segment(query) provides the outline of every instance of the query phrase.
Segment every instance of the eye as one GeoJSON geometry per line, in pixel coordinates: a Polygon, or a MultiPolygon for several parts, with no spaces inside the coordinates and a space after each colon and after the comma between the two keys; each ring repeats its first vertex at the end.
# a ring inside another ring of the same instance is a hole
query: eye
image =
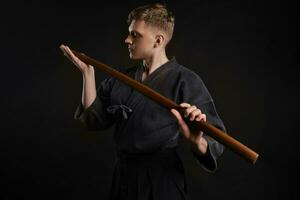
{"type": "Polygon", "coordinates": [[[133,31],[129,33],[131,34],[130,35],[134,38],[138,37],[137,36],[137,33],[133,31]]]}

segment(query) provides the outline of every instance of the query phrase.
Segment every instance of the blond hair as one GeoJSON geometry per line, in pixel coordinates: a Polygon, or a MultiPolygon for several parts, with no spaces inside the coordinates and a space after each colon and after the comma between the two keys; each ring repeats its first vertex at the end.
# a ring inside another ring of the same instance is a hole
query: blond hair
{"type": "Polygon", "coordinates": [[[148,4],[150,5],[146,5],[138,7],[133,10],[129,13],[127,21],[129,25],[133,20],[143,20],[147,24],[157,28],[160,30],[164,31],[167,35],[167,44],[171,39],[173,34],[175,22],[175,17],[172,13],[172,12],[168,11],[165,5],[159,4],[148,4]]]}

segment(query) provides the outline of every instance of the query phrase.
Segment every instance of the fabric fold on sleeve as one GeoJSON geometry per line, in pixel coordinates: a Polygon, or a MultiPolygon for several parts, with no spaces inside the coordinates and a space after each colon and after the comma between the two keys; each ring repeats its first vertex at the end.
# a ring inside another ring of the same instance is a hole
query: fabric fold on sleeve
{"type": "MultiPolygon", "coordinates": [[[[210,172],[214,172],[216,171],[218,167],[218,163],[217,161],[219,157],[220,157],[224,150],[224,146],[220,143],[211,137],[205,134],[205,131],[203,137],[207,140],[208,144],[208,150],[206,155],[204,156],[198,154],[193,151],[193,155],[194,155],[198,163],[206,170],[210,172]]],[[[200,110],[205,114],[207,118],[207,122],[211,124],[217,128],[225,132],[226,132],[225,126],[224,125],[222,121],[218,115],[215,109],[215,107],[213,102],[212,100],[200,106],[199,105],[200,110]]]]}
{"type": "MultiPolygon", "coordinates": [[[[199,76],[193,73],[192,73],[186,81],[182,83],[182,91],[181,89],[183,95],[182,102],[185,102],[195,106],[200,109],[202,113],[206,115],[207,122],[218,128],[226,133],[225,127],[215,108],[214,102],[208,90],[204,84],[199,76]]],[[[207,171],[211,172],[215,172],[218,167],[217,159],[220,157],[224,150],[224,146],[211,137],[205,134],[205,131],[203,136],[207,140],[208,144],[208,149],[206,154],[202,155],[195,150],[196,149],[190,148],[198,164],[202,167],[207,171]]]]}
{"type": "Polygon", "coordinates": [[[101,82],[101,84],[97,91],[97,95],[95,99],[91,105],[87,108],[85,109],[82,104],[82,102],[80,102],[75,112],[74,117],[75,119],[80,121],[89,131],[104,130],[110,127],[114,122],[114,118],[111,114],[107,112],[107,108],[110,104],[110,95],[111,79],[107,79],[101,82]]]}
{"type": "Polygon", "coordinates": [[[213,173],[217,171],[218,165],[217,158],[218,160],[219,155],[223,150],[223,146],[219,146],[220,144],[210,137],[208,136],[204,136],[208,143],[208,146],[206,154],[204,155],[199,154],[194,148],[191,148],[192,153],[196,160],[197,164],[198,164],[204,169],[207,171],[213,173]]]}

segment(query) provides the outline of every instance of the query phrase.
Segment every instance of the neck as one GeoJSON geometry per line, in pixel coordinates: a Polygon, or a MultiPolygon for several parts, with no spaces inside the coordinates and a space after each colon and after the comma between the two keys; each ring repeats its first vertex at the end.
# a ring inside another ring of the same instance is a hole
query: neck
{"type": "Polygon", "coordinates": [[[162,52],[152,55],[151,57],[143,60],[144,67],[145,66],[146,66],[148,70],[147,71],[147,75],[151,74],[151,73],[164,64],[169,61],[169,60],[166,55],[165,51],[162,51],[162,52]]]}

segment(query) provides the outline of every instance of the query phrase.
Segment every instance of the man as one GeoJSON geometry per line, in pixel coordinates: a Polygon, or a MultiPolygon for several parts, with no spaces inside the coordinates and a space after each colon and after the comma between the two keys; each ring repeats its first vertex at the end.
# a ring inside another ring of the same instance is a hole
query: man
{"type": "MultiPolygon", "coordinates": [[[[108,78],[101,83],[100,87],[96,91],[95,76],[93,66],[87,65],[76,57],[67,46],[62,45],[61,49],[68,58],[79,68],[83,76],[83,84],[82,101],[75,113],[75,118],[81,121],[91,130],[104,130],[115,123],[116,127],[114,137],[116,145],[117,158],[110,195],[110,199],[146,200],[151,199],[161,200],[166,199],[186,199],[187,195],[186,184],[183,165],[176,151],[180,133],[191,146],[192,153],[200,164],[206,169],[213,172],[217,169],[217,158],[223,153],[223,146],[211,138],[199,131],[191,131],[179,113],[173,109],[171,111],[154,102],[136,91],[113,78],[108,78]]],[[[172,37],[175,18],[163,5],[155,4],[136,8],[128,15],[129,29],[129,34],[125,41],[128,46],[130,58],[142,60],[142,65],[126,69],[124,73],[150,87],[163,95],[180,104],[185,110],[184,117],[191,121],[207,121],[224,131],[226,130],[215,109],[213,101],[206,87],[198,75],[177,63],[176,58],[168,59],[165,50],[172,37]]]]}

